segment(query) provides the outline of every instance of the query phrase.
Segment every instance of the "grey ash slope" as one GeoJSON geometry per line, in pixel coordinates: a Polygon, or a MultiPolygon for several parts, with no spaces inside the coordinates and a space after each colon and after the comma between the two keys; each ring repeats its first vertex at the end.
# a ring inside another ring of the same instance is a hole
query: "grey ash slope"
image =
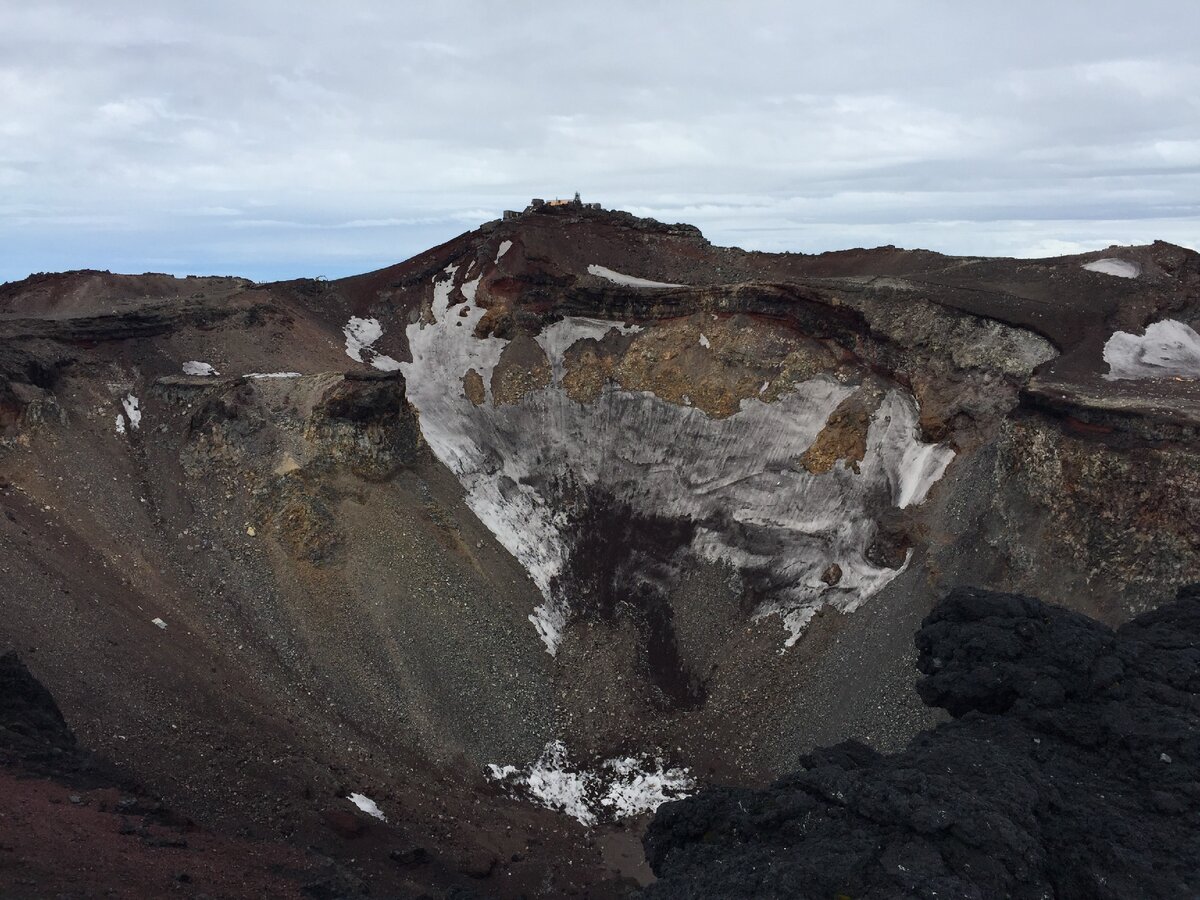
{"type": "Polygon", "coordinates": [[[356,864],[380,892],[474,885],[504,895],[614,890],[638,870],[611,847],[636,848],[637,822],[586,829],[487,782],[488,764],[526,766],[557,739],[584,765],[649,753],[705,782],[763,784],[794,768],[811,747],[851,738],[894,749],[936,718],[914,695],[911,636],[938,597],[959,584],[1058,595],[1113,624],[1166,600],[1178,585],[1200,578],[1200,482],[1192,385],[1104,382],[1101,337],[1167,317],[1197,324],[1198,256],[1163,244],[1110,252],[1140,267],[1132,280],[1082,269],[1090,257],[1034,261],[957,259],[891,247],[818,256],[757,254],[710,246],[694,228],[569,207],[489,224],[394,267],[335,282],[278,283],[67,272],[0,286],[0,634],[52,691],[76,734],[198,820],[313,845],[356,864]],[[353,790],[378,801],[390,823],[366,823],[370,852],[336,826],[353,790]],[[565,603],[554,657],[528,616],[556,597],[565,603]],[[795,642],[773,609],[812,612],[795,642]],[[678,287],[649,288],[596,274],[596,268],[678,287]],[[182,376],[188,361],[208,362],[220,376],[182,376]],[[347,355],[350,320],[371,348],[347,355]],[[424,859],[429,863],[398,868],[387,852],[424,859]],[[912,480],[916,463],[950,460],[912,480]],[[136,429],[124,408],[131,396],[142,415],[136,429]],[[719,481],[736,462],[742,487],[719,481]],[[548,547],[557,570],[534,564],[548,547]]]}

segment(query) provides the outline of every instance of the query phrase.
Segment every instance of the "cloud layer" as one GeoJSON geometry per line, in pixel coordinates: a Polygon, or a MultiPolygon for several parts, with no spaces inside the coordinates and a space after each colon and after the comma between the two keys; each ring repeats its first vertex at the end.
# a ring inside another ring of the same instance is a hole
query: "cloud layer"
{"type": "Polygon", "coordinates": [[[713,241],[758,249],[818,250],[889,243],[973,254],[1043,255],[1160,238],[1200,247],[1200,52],[1200,6],[1175,2],[974,3],[877,1],[834,4],[679,2],[398,4],[379,2],[164,2],[44,0],[0,8],[0,281],[37,271],[91,266],[125,271],[230,272],[261,278],[345,274],[395,262],[537,196],[581,192],[612,207],[700,225],[713,241]]]}

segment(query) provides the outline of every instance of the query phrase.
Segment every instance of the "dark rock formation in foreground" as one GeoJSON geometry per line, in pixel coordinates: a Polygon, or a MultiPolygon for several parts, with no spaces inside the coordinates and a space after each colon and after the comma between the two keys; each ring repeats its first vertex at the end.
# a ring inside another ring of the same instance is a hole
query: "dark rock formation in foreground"
{"type": "Polygon", "coordinates": [[[658,881],[647,890],[648,897],[1063,898],[1191,897],[1200,894],[1200,584],[1181,590],[1177,601],[1130,621],[1115,632],[1081,615],[1022,596],[959,588],[928,616],[917,636],[920,695],[928,705],[945,708],[955,719],[917,737],[905,751],[885,757],[853,741],[816,751],[805,759],[805,767],[764,790],[719,789],[661,807],[644,842],[658,881]]]}

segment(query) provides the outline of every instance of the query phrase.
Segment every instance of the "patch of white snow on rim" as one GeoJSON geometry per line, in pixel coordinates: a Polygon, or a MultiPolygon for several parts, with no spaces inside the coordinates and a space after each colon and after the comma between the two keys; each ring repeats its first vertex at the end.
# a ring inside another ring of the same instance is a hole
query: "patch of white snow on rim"
{"type": "Polygon", "coordinates": [[[121,412],[116,414],[115,428],[118,435],[125,435],[126,431],[124,415],[121,412]]]}
{"type": "Polygon", "coordinates": [[[1141,273],[1140,266],[1134,262],[1113,258],[1105,258],[1083,264],[1082,268],[1088,271],[1123,278],[1137,278],[1141,273]]]}
{"type": "Polygon", "coordinates": [[[358,362],[368,363],[378,370],[393,371],[400,368],[400,362],[373,349],[373,344],[382,337],[383,329],[378,320],[373,318],[363,318],[352,316],[343,328],[345,339],[345,352],[352,359],[358,362]]]}
{"type": "Polygon", "coordinates": [[[394,371],[399,370],[401,366],[400,362],[389,356],[381,354],[375,354],[371,361],[371,365],[378,370],[387,371],[394,371]]]}
{"type": "Polygon", "coordinates": [[[513,242],[510,240],[505,240],[499,245],[495,261],[498,264],[503,256],[507,253],[512,246],[513,242]]]}
{"type": "Polygon", "coordinates": [[[604,278],[614,283],[630,287],[651,288],[670,288],[687,286],[679,283],[668,283],[655,281],[628,275],[597,265],[593,264],[588,266],[589,274],[604,278]]]}
{"type": "Polygon", "coordinates": [[[565,813],[586,826],[592,826],[602,819],[616,820],[634,817],[654,811],[665,802],[686,797],[695,788],[695,781],[685,768],[666,768],[661,758],[627,757],[606,760],[594,769],[579,768],[571,763],[565,744],[561,740],[549,742],[536,762],[522,770],[510,765],[488,764],[489,777],[547,808],[565,813]]]}
{"type": "Polygon", "coordinates": [[[699,345],[706,349],[711,349],[711,344],[708,338],[702,332],[699,337],[699,345]]]}
{"type": "Polygon", "coordinates": [[[122,406],[129,424],[132,429],[137,430],[140,426],[142,415],[138,398],[137,398],[130,392],[122,402],[122,406]]]}
{"type": "Polygon", "coordinates": [[[183,363],[182,368],[183,373],[190,376],[215,376],[220,374],[211,364],[205,362],[192,360],[183,363]]]}
{"type": "Polygon", "coordinates": [[[1200,379],[1200,335],[1185,323],[1168,319],[1148,325],[1143,336],[1120,331],[1113,334],[1104,347],[1103,357],[1110,370],[1104,377],[1109,380],[1135,380],[1169,378],[1200,379]]]}
{"type": "Polygon", "coordinates": [[[346,799],[353,803],[359,810],[386,823],[387,819],[376,803],[368,797],[360,793],[350,793],[346,799]]]}
{"type": "Polygon", "coordinates": [[[362,350],[370,348],[372,344],[381,337],[383,332],[381,324],[375,318],[361,318],[352,316],[343,328],[345,339],[345,352],[352,359],[358,362],[365,362],[362,356],[362,350]]]}
{"type": "Polygon", "coordinates": [[[249,373],[244,377],[255,379],[288,379],[302,377],[302,373],[298,372],[285,372],[263,373],[256,372],[254,373],[249,373]]]}

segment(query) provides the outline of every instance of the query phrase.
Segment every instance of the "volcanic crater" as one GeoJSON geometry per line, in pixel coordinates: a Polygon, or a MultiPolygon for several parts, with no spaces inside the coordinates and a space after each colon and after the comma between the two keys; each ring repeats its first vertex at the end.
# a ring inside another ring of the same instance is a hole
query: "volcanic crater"
{"type": "MultiPolygon", "coordinates": [[[[278,282],[81,272],[36,276],[0,287],[0,568],[4,589],[3,642],[52,694],[77,740],[124,774],[110,783],[152,797],[203,827],[263,847],[290,846],[269,891],[375,895],[628,896],[653,880],[640,839],[658,806],[719,784],[752,790],[813,763],[813,748],[853,739],[882,752],[899,750],[946,714],[919,701],[913,635],[945,594],[963,587],[1046,596],[1112,627],[1165,603],[1200,576],[1200,383],[1183,336],[1200,326],[1200,255],[1165,243],[1043,260],[962,258],[889,247],[815,255],[755,253],[710,245],[696,229],[570,203],[495,221],[393,267],[343,280],[278,282]]],[[[652,832],[650,861],[673,874],[651,893],[686,895],[705,861],[675,804],[652,832]]],[[[713,820],[733,815],[714,799],[713,820]]]]}

